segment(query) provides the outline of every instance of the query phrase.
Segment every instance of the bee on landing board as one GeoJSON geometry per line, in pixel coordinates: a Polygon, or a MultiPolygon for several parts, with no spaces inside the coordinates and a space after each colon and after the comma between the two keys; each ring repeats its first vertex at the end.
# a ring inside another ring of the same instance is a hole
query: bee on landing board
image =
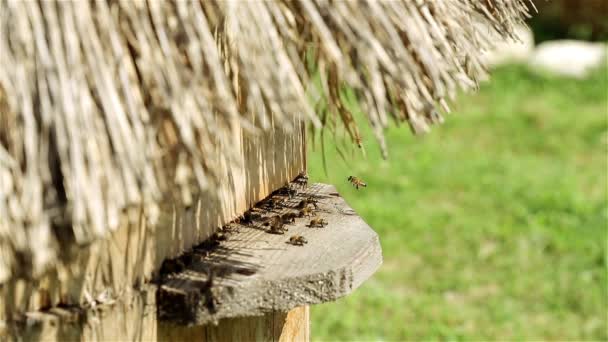
{"type": "Polygon", "coordinates": [[[368,185],[362,180],[353,176],[349,176],[348,179],[349,183],[350,182],[358,191],[360,187],[365,187],[368,185]]]}
{"type": "Polygon", "coordinates": [[[298,215],[295,213],[288,213],[281,215],[281,220],[284,224],[295,223],[295,219],[298,215]]]}
{"type": "Polygon", "coordinates": [[[316,217],[312,218],[308,226],[309,227],[314,228],[312,227],[324,228],[328,223],[323,218],[319,218],[317,215],[316,217]]]}
{"type": "Polygon", "coordinates": [[[303,236],[296,235],[289,237],[288,243],[298,246],[302,246],[308,242],[303,236]]]}
{"type": "Polygon", "coordinates": [[[297,195],[298,191],[297,190],[292,188],[291,184],[289,184],[277,190],[272,194],[274,195],[278,195],[287,196],[290,198],[292,198],[297,195]]]}
{"type": "Polygon", "coordinates": [[[277,215],[270,218],[264,223],[264,226],[270,226],[270,229],[267,231],[272,234],[277,234],[281,235],[284,234],[287,230],[284,225],[284,223],[281,217],[277,215]]]}
{"type": "Polygon", "coordinates": [[[261,207],[267,210],[271,210],[276,209],[282,206],[282,202],[283,201],[272,198],[270,198],[260,203],[260,207],[261,207]]]}
{"type": "Polygon", "coordinates": [[[310,206],[305,206],[304,208],[300,209],[299,214],[298,212],[298,217],[312,216],[313,210],[310,206]]]}
{"type": "Polygon", "coordinates": [[[253,221],[260,219],[261,219],[261,215],[258,213],[257,213],[250,210],[246,212],[238,219],[238,222],[243,224],[245,225],[253,223],[253,221]]]}
{"type": "Polygon", "coordinates": [[[318,209],[318,201],[312,197],[307,197],[299,202],[299,204],[295,207],[298,209],[303,209],[308,206],[311,205],[313,205],[315,209],[318,209]]]}
{"type": "Polygon", "coordinates": [[[294,181],[294,183],[298,184],[299,186],[303,188],[306,188],[308,184],[308,178],[309,180],[307,173],[304,171],[298,175],[294,181]]]}

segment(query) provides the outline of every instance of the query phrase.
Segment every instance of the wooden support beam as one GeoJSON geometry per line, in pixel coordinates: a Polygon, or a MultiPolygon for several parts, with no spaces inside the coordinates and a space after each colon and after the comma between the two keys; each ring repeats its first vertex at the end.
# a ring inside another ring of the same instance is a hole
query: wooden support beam
{"type": "Polygon", "coordinates": [[[10,326],[0,326],[0,341],[142,341],[192,341],[211,342],[252,341],[275,342],[308,341],[310,336],[309,323],[309,306],[299,307],[286,312],[274,311],[261,316],[226,319],[220,321],[217,325],[184,326],[157,320],[153,308],[141,301],[135,301],[131,303],[116,303],[112,305],[103,305],[96,310],[64,309],[57,309],[27,314],[21,322],[10,326]]]}
{"type": "Polygon", "coordinates": [[[220,321],[218,325],[210,325],[186,327],[174,325],[170,323],[161,323],[157,341],[193,341],[216,342],[240,341],[304,342],[309,340],[309,306],[295,308],[288,312],[282,312],[278,311],[269,313],[263,316],[233,318],[220,321]]]}

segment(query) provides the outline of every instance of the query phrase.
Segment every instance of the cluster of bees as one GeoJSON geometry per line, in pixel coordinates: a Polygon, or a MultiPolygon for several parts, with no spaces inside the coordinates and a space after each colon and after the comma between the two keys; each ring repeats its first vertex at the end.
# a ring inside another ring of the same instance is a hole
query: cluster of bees
{"type": "MultiPolygon", "coordinates": [[[[318,207],[318,200],[311,196],[308,196],[300,200],[295,207],[286,205],[284,200],[294,198],[298,194],[297,185],[305,189],[308,183],[308,176],[304,173],[302,173],[292,182],[295,187],[290,184],[274,192],[270,197],[259,204],[253,209],[248,211],[241,217],[240,222],[244,224],[251,224],[255,222],[261,222],[263,227],[267,227],[267,232],[271,234],[277,234],[282,235],[288,232],[288,226],[295,223],[297,219],[305,218],[309,220],[308,227],[315,228],[323,228],[327,225],[327,221],[315,214],[318,207]],[[285,209],[284,208],[292,209],[288,212],[268,216],[262,215],[265,212],[285,209]]],[[[298,246],[302,246],[308,242],[303,236],[297,235],[293,235],[287,241],[287,243],[298,246]]]]}
{"type": "MultiPolygon", "coordinates": [[[[261,222],[263,227],[267,227],[267,233],[282,235],[288,232],[288,226],[295,223],[297,218],[309,218],[308,228],[324,228],[328,224],[326,220],[315,214],[318,207],[318,202],[314,197],[308,196],[300,200],[295,207],[284,205],[287,198],[292,199],[298,194],[298,190],[292,186],[292,183],[288,185],[276,191],[267,199],[258,204],[256,207],[246,212],[239,220],[241,224],[252,224],[255,222],[261,222]],[[264,215],[264,212],[277,210],[281,210],[284,208],[291,208],[297,210],[270,216],[264,215]]],[[[288,239],[287,243],[298,246],[302,246],[308,242],[303,236],[297,235],[293,235],[288,239]]],[[[308,183],[308,176],[303,172],[294,180],[293,184],[302,188],[305,189],[308,183]]],[[[357,189],[368,186],[359,178],[350,175],[347,180],[357,189]]]]}
{"type": "MultiPolygon", "coordinates": [[[[299,219],[308,219],[307,228],[323,228],[329,225],[327,221],[315,214],[319,208],[317,199],[311,196],[298,196],[299,201],[294,200],[298,194],[297,187],[306,188],[308,184],[308,176],[302,172],[292,183],[274,192],[271,196],[243,215],[236,221],[225,226],[215,233],[212,237],[193,249],[200,255],[206,258],[212,250],[219,246],[221,241],[227,240],[229,235],[238,230],[238,226],[233,223],[239,223],[244,225],[259,224],[269,233],[282,235],[288,232],[288,226],[295,223],[299,219]],[[284,203],[288,199],[298,203],[294,206],[284,203]],[[269,211],[274,214],[268,215],[269,211]]],[[[226,271],[209,266],[207,270],[207,280],[202,286],[200,291],[206,307],[213,313],[219,303],[213,293],[214,280],[216,275],[221,276],[226,271]]],[[[193,253],[186,253],[177,258],[164,260],[160,273],[160,281],[164,281],[172,274],[182,272],[193,262],[193,253]]],[[[182,305],[175,305],[175,299],[168,297],[159,311],[161,315],[173,315],[178,312],[183,313],[182,305]]],[[[291,235],[286,243],[296,246],[303,246],[308,243],[307,239],[300,235],[291,235]]],[[[367,186],[365,182],[355,176],[351,176],[346,179],[358,190],[367,186]]],[[[242,268],[233,271],[242,274],[251,274],[255,271],[242,268]]],[[[167,295],[167,291],[160,294],[167,295]]]]}

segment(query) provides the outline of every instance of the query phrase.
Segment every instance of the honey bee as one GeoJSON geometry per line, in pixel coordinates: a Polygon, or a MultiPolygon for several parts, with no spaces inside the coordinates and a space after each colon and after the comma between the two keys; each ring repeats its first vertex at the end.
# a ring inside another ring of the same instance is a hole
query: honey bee
{"type": "Polygon", "coordinates": [[[323,218],[319,218],[318,216],[311,219],[309,225],[307,226],[312,228],[314,227],[323,228],[328,224],[323,218]]]}
{"type": "Polygon", "coordinates": [[[270,210],[278,208],[282,205],[282,200],[278,200],[273,198],[270,198],[263,201],[259,204],[259,207],[264,208],[262,209],[270,210]]]}
{"type": "Polygon", "coordinates": [[[217,233],[213,234],[211,238],[217,241],[223,241],[227,240],[227,234],[222,232],[215,232],[217,233]]]}
{"type": "Polygon", "coordinates": [[[281,215],[281,221],[285,224],[291,223],[295,223],[295,219],[297,216],[297,214],[293,213],[288,213],[281,215]]]}
{"type": "Polygon", "coordinates": [[[270,228],[268,232],[272,234],[280,234],[280,235],[284,234],[287,230],[284,226],[284,224],[280,216],[272,216],[268,221],[263,224],[266,226],[270,226],[270,228]]]}
{"type": "Polygon", "coordinates": [[[160,271],[161,275],[165,275],[174,273],[178,273],[184,270],[186,266],[184,262],[180,259],[179,258],[177,259],[165,259],[162,264],[161,267],[160,271]]]}
{"type": "Polygon", "coordinates": [[[361,187],[365,187],[368,185],[360,179],[356,177],[352,176],[350,176],[349,175],[348,180],[357,190],[361,187]]]}
{"type": "Polygon", "coordinates": [[[226,233],[230,233],[239,232],[238,224],[237,226],[235,223],[243,222],[241,218],[237,218],[236,220],[220,228],[220,232],[226,233]]]}
{"type": "Polygon", "coordinates": [[[295,179],[294,182],[302,187],[306,187],[308,183],[308,179],[309,179],[307,174],[306,171],[302,171],[295,179]]]}
{"type": "Polygon", "coordinates": [[[288,243],[289,243],[293,245],[302,246],[308,242],[303,236],[296,235],[289,237],[288,243]]]}
{"type": "Polygon", "coordinates": [[[298,216],[299,217],[311,216],[313,212],[313,209],[309,206],[305,206],[304,208],[300,209],[298,216]]]}
{"type": "Polygon", "coordinates": [[[292,188],[290,183],[288,185],[281,188],[275,191],[273,194],[287,196],[290,198],[293,198],[296,194],[297,196],[297,190],[292,188]]]}
{"type": "Polygon", "coordinates": [[[311,197],[308,197],[299,202],[299,203],[296,207],[296,208],[301,209],[303,209],[309,205],[313,205],[316,210],[318,207],[318,201],[315,199],[311,197]]]}
{"type": "Polygon", "coordinates": [[[250,224],[253,223],[254,220],[257,220],[261,218],[261,215],[258,213],[253,212],[250,210],[246,212],[245,212],[241,218],[239,219],[240,223],[246,224],[250,224]]]}

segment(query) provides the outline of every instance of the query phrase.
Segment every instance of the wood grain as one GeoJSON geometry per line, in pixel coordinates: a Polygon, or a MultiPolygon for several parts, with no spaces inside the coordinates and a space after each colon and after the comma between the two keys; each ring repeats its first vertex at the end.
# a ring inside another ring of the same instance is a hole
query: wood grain
{"type": "Polygon", "coordinates": [[[288,312],[283,318],[276,314],[275,313],[275,318],[283,319],[273,325],[279,330],[279,334],[275,334],[280,342],[304,342],[310,340],[310,310],[309,306],[302,306],[304,307],[295,308],[288,312]]]}

